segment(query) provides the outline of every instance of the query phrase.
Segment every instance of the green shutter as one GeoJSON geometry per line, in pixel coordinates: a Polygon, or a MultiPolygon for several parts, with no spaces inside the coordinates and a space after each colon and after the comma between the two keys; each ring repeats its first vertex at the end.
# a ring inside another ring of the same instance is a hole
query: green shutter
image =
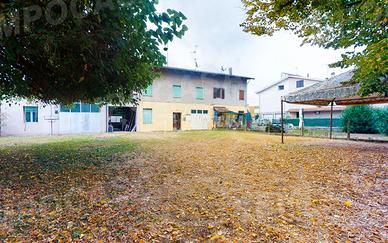
{"type": "Polygon", "coordinates": [[[149,85],[145,91],[144,96],[152,97],[153,95],[153,87],[151,84],[150,87],[149,85]]]}
{"type": "Polygon", "coordinates": [[[201,100],[204,99],[204,91],[203,87],[196,87],[196,99],[197,99],[201,100]]]}
{"type": "Polygon", "coordinates": [[[143,124],[152,124],[152,109],[143,109],[143,124]]]}
{"type": "Polygon", "coordinates": [[[173,85],[173,97],[176,98],[181,98],[181,86],[179,85],[173,85]]]}

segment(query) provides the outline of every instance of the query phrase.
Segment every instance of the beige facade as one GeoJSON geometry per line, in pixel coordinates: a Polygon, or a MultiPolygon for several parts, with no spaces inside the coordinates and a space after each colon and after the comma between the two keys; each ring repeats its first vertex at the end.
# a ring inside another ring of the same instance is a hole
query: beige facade
{"type": "MultiPolygon", "coordinates": [[[[173,122],[173,113],[181,113],[181,130],[185,131],[190,130],[195,130],[192,118],[193,117],[192,110],[204,110],[208,111],[207,120],[207,129],[212,129],[214,125],[214,105],[198,104],[172,103],[157,102],[141,102],[137,108],[138,109],[137,116],[137,131],[141,132],[160,131],[174,131],[173,122]],[[152,109],[152,124],[144,124],[143,113],[143,109],[152,109]]],[[[247,106],[222,106],[229,110],[237,113],[240,111],[247,111],[247,106]]]]}

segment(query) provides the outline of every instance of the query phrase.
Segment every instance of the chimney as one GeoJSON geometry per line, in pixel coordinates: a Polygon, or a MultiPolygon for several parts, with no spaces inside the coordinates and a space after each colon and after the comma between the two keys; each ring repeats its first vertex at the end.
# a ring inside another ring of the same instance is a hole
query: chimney
{"type": "Polygon", "coordinates": [[[229,75],[233,75],[233,68],[231,66],[229,69],[229,75]]]}
{"type": "Polygon", "coordinates": [[[307,74],[307,78],[311,77],[310,76],[308,72],[307,74]]]}

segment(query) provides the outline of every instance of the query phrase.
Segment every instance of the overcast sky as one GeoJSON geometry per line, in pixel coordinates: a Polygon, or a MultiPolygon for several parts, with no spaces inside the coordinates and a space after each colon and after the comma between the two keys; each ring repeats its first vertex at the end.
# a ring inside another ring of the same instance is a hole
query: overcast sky
{"type": "Polygon", "coordinates": [[[327,50],[307,45],[301,47],[302,40],[291,34],[284,32],[278,33],[271,37],[261,37],[245,33],[239,25],[244,21],[245,13],[240,0],[195,0],[191,1],[179,0],[161,0],[160,10],[171,8],[183,12],[187,18],[186,24],[190,29],[182,39],[176,39],[169,44],[168,59],[168,66],[194,69],[195,65],[193,52],[197,45],[197,58],[199,66],[198,70],[217,72],[221,72],[221,67],[233,67],[233,74],[247,76],[255,78],[248,86],[248,103],[255,106],[258,102],[255,91],[279,80],[282,72],[304,75],[308,74],[312,77],[323,79],[330,76],[330,72],[342,73],[339,69],[334,70],[328,68],[328,64],[340,59],[340,51],[327,50]]]}

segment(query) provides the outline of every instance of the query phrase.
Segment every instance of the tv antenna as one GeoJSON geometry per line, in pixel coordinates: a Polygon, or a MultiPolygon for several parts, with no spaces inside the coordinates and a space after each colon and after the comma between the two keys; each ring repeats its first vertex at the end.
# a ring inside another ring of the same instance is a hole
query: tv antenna
{"type": "Polygon", "coordinates": [[[195,68],[196,69],[200,68],[199,67],[197,59],[197,53],[198,45],[195,45],[194,50],[195,51],[191,52],[193,55],[194,62],[195,68]]]}

